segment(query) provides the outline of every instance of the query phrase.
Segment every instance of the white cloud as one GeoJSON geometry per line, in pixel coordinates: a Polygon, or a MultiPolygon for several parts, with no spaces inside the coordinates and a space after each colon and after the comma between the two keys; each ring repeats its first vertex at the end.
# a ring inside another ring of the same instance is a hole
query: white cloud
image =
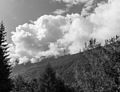
{"type": "MultiPolygon", "coordinates": [[[[82,7],[82,11],[80,11],[82,16],[87,16],[90,15],[91,13],[93,13],[94,9],[98,6],[98,4],[100,4],[100,3],[107,3],[108,2],[108,0],[54,0],[54,1],[60,2],[60,3],[62,2],[66,4],[66,10],[68,10],[69,11],[71,9],[71,7],[73,7],[73,5],[81,5],[82,4],[83,7],[82,7]]],[[[59,12],[63,13],[63,11],[59,11],[59,12]]],[[[56,11],[58,13],[58,11],[56,11]]],[[[109,0],[110,1],[110,0],[109,0]]]]}
{"type": "MultiPolygon", "coordinates": [[[[33,60],[32,58],[36,58],[38,54],[39,54],[43,53],[41,56],[44,56],[45,53],[42,52],[44,52],[49,50],[49,47],[50,43],[53,43],[57,41],[57,39],[61,38],[63,35],[63,34],[60,27],[63,25],[65,25],[65,20],[63,16],[55,16],[57,17],[50,15],[45,15],[41,17],[36,21],[35,20],[34,24],[27,24],[27,23],[23,25],[21,25],[17,27],[15,32],[12,32],[13,36],[12,35],[12,40],[15,46],[15,52],[17,56],[21,58],[25,57],[26,60],[26,57],[33,60]]],[[[23,62],[23,59],[19,59],[22,60],[23,62]]],[[[38,57],[40,58],[40,56],[38,57]]]]}
{"type": "Polygon", "coordinates": [[[108,0],[88,0],[85,4],[81,12],[82,17],[83,16],[87,16],[94,12],[94,10],[97,6],[98,7],[99,4],[103,4],[108,2],[108,0]]]}
{"type": "Polygon", "coordinates": [[[66,5],[66,10],[70,11],[69,10],[70,8],[74,6],[72,5],[79,5],[80,3],[84,4],[88,2],[90,0],[53,0],[54,2],[65,3],[66,5]]]}
{"type": "Polygon", "coordinates": [[[84,3],[90,0],[55,0],[53,1],[63,2],[69,4],[73,4],[84,3]]]}
{"type": "Polygon", "coordinates": [[[66,9],[57,9],[52,13],[54,14],[61,15],[69,11],[66,9]]]}
{"type": "Polygon", "coordinates": [[[11,54],[13,58],[19,57],[20,62],[18,63],[22,63],[30,60],[33,63],[38,61],[44,58],[52,56],[60,56],[66,54],[73,54],[77,53],[84,47],[84,43],[90,39],[91,37],[96,38],[99,42],[104,43],[104,39],[108,39],[116,35],[120,35],[120,0],[114,0],[112,1],[107,2],[109,3],[99,4],[99,6],[95,9],[94,13],[91,14],[85,18],[83,17],[79,14],[73,14],[64,16],[60,15],[52,16],[54,15],[46,15],[42,16],[35,21],[34,23],[30,24],[24,24],[17,27],[15,32],[12,32],[12,40],[14,44],[14,47],[11,49],[13,54],[11,54]]]}
{"type": "Polygon", "coordinates": [[[120,9],[119,11],[120,5],[120,0],[113,0],[107,4],[102,4],[104,5],[100,4],[95,10],[95,13],[90,15],[89,18],[89,19],[94,25],[94,31],[95,31],[92,35],[99,40],[102,40],[110,38],[115,35],[120,35],[120,9]]]}

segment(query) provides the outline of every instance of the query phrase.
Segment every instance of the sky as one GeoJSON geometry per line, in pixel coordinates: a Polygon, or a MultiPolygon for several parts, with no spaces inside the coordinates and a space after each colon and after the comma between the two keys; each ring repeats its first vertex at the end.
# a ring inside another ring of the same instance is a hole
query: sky
{"type": "MultiPolygon", "coordinates": [[[[21,24],[21,25],[25,23],[29,23],[32,20],[33,21],[37,20],[37,18],[43,15],[48,14],[48,15],[51,14],[61,14],[65,15],[67,13],[71,14],[72,13],[80,13],[84,4],[85,3],[73,4],[73,6],[71,2],[64,2],[65,0],[62,1],[63,0],[0,0],[0,21],[4,21],[5,27],[6,25],[6,31],[8,32],[7,36],[8,34],[8,42],[11,42],[11,31],[15,31],[17,26],[21,24]]],[[[77,0],[80,1],[85,1],[83,0],[77,0]]],[[[66,1],[70,1],[68,0],[66,0],[66,1]]],[[[96,0],[99,1],[101,0],[96,0]]],[[[70,0],[71,1],[73,0],[70,0]]]]}
{"type": "MultiPolygon", "coordinates": [[[[0,0],[0,21],[3,21],[6,27],[7,35],[8,42],[12,42],[11,39],[11,32],[16,30],[16,27],[19,25],[21,25],[25,23],[29,23],[29,22],[37,20],[37,18],[43,15],[48,14],[48,15],[50,14],[54,15],[55,14],[62,14],[64,15],[74,13],[80,13],[84,4],[85,3],[73,4],[73,6],[71,1],[75,1],[73,0],[62,0],[64,1],[60,0],[0,0]],[[68,2],[69,1],[71,2],[68,2]]],[[[85,1],[83,0],[77,0],[80,1],[85,1]]],[[[96,1],[100,1],[102,0],[98,0],[96,1]]]]}
{"type": "Polygon", "coordinates": [[[105,41],[105,40],[115,36],[117,35],[120,36],[120,0],[0,0],[0,19],[3,20],[7,30],[9,46],[11,60],[9,61],[13,64],[14,64],[16,59],[19,60],[19,64],[30,62],[32,63],[39,62],[44,58],[48,58],[52,56],[56,57],[70,54],[74,54],[78,53],[84,49],[85,45],[85,43],[89,41],[90,39],[94,38],[98,41],[97,42],[102,44],[103,46],[105,41]]]}
{"type": "Polygon", "coordinates": [[[27,22],[30,22],[30,20],[34,21],[35,20],[39,17],[45,14],[50,14],[58,8],[58,9],[62,7],[62,8],[66,6],[63,4],[59,4],[61,3],[54,2],[51,0],[0,0],[0,21],[4,21],[4,23],[6,27],[7,30],[6,30],[8,33],[8,41],[11,41],[10,36],[11,38],[10,34],[11,36],[11,31],[15,31],[16,27],[21,24],[23,24],[27,22]]]}

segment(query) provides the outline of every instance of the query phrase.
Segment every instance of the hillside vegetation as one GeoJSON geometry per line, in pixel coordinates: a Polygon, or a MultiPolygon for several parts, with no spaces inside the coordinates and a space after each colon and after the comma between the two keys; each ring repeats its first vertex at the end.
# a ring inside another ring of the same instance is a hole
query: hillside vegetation
{"type": "Polygon", "coordinates": [[[61,57],[55,58],[53,57],[42,60],[41,62],[32,64],[30,63],[18,65],[15,66],[12,71],[12,77],[17,75],[21,75],[27,80],[35,79],[40,77],[44,70],[46,65],[49,63],[50,63],[55,70],[56,70],[57,74],[63,78],[66,83],[79,90],[79,92],[118,92],[112,90],[118,90],[120,83],[119,77],[120,75],[120,40],[119,42],[117,35],[116,37],[105,41],[105,45],[103,46],[102,46],[99,44],[95,44],[94,40],[89,41],[89,45],[85,49],[84,51],[77,54],[71,55],[66,55],[61,57]],[[92,43],[91,43],[92,41],[94,42],[92,43]],[[102,90],[106,89],[105,90],[105,91],[102,90]]]}

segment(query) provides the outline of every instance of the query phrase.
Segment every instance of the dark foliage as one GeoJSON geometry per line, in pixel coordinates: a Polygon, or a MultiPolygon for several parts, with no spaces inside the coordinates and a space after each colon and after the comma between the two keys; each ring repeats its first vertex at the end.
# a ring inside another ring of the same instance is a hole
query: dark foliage
{"type": "Polygon", "coordinates": [[[22,76],[18,75],[13,81],[14,86],[13,91],[14,92],[28,92],[26,91],[27,83],[22,76]]]}
{"type": "Polygon", "coordinates": [[[44,73],[40,79],[41,85],[41,92],[73,92],[73,89],[66,85],[65,86],[65,82],[59,77],[57,77],[55,72],[49,63],[46,68],[44,73]]]}
{"type": "Polygon", "coordinates": [[[71,87],[65,84],[65,83],[60,77],[56,76],[56,73],[53,69],[49,63],[46,67],[45,71],[44,72],[39,78],[40,79],[32,79],[31,81],[27,81],[21,76],[20,75],[15,78],[14,77],[13,83],[14,81],[14,87],[12,91],[13,92],[74,92],[74,89],[71,87]]]}
{"type": "Polygon", "coordinates": [[[115,49],[110,58],[110,60],[111,61],[107,62],[106,63],[105,71],[108,76],[112,79],[113,79],[114,84],[111,89],[111,92],[114,92],[112,91],[116,92],[120,92],[120,52],[115,49]]]}
{"type": "Polygon", "coordinates": [[[9,76],[11,72],[10,70],[11,70],[10,64],[9,66],[8,64],[9,58],[8,57],[9,55],[7,49],[8,51],[8,45],[5,39],[6,35],[5,28],[2,22],[0,25],[0,92],[10,92],[10,91],[12,87],[11,88],[12,84],[11,86],[11,81],[9,77],[9,76]]]}

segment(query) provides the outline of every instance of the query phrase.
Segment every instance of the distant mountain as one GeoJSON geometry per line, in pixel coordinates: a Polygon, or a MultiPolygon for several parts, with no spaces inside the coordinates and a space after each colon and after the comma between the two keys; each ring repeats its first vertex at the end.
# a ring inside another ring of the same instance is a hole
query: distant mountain
{"type": "Polygon", "coordinates": [[[68,55],[56,58],[53,57],[45,59],[40,62],[32,64],[30,63],[18,65],[15,66],[12,71],[12,76],[15,76],[19,74],[23,76],[27,79],[38,78],[42,72],[43,72],[45,67],[48,63],[49,62],[55,69],[59,75],[63,77],[66,82],[71,83],[75,81],[75,79],[76,71],[79,75],[81,79],[85,72],[89,74],[90,74],[94,72],[98,73],[100,72],[104,74],[105,72],[105,70],[104,70],[106,62],[110,60],[110,56],[115,50],[120,51],[120,42],[118,41],[116,42],[115,42],[108,44],[104,45],[106,46],[101,46],[81,52],[77,54],[72,55],[68,55]]]}

